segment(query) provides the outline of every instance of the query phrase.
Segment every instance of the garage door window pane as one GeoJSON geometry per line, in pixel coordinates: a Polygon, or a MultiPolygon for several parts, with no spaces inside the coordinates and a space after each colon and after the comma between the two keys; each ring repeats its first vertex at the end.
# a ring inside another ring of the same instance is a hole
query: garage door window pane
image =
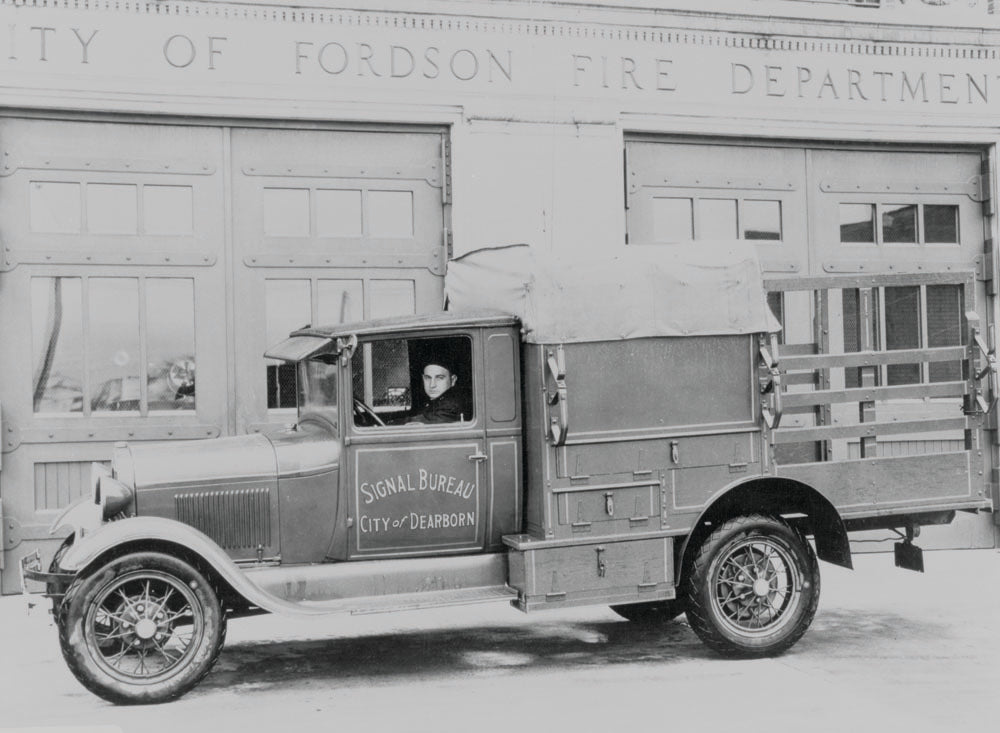
{"type": "Polygon", "coordinates": [[[263,192],[264,213],[264,232],[266,236],[287,237],[307,237],[310,233],[309,189],[265,188],[263,192]]]}
{"type": "MultiPolygon", "coordinates": [[[[266,332],[266,343],[269,345],[277,343],[287,337],[290,331],[310,323],[311,317],[311,284],[309,280],[267,280],[265,284],[266,332]]],[[[296,378],[294,365],[268,360],[266,368],[267,376],[267,408],[294,408],[296,404],[296,378]]]]}
{"type": "Polygon", "coordinates": [[[39,413],[80,413],[83,409],[83,341],[81,278],[32,278],[30,287],[33,372],[33,410],[39,413]]]}
{"type": "Polygon", "coordinates": [[[874,206],[870,204],[840,204],[839,208],[840,220],[840,242],[845,243],[874,243],[874,206]]]}
{"type": "Polygon", "coordinates": [[[188,186],[175,186],[145,185],[143,189],[143,226],[145,234],[158,235],[190,235],[193,231],[193,189],[188,186]]]}
{"type": "Polygon", "coordinates": [[[953,244],[959,242],[958,212],[958,206],[948,205],[924,205],[924,242],[930,244],[953,244]]]}
{"type": "Polygon", "coordinates": [[[138,412],[140,405],[140,392],[141,358],[138,320],[139,304],[138,280],[133,278],[89,278],[88,325],[89,329],[88,362],[92,398],[91,403],[93,411],[138,412]]]}
{"type": "MultiPolygon", "coordinates": [[[[920,347],[920,288],[916,286],[885,287],[885,306],[886,350],[912,349],[920,347]]],[[[909,384],[920,382],[920,364],[898,364],[887,366],[887,380],[889,385],[909,384]]]]}
{"type": "Polygon", "coordinates": [[[413,199],[411,191],[369,191],[367,197],[368,235],[373,238],[412,238],[414,229],[413,224],[413,199]]]}
{"type": "Polygon", "coordinates": [[[883,243],[917,243],[917,205],[893,204],[882,206],[882,229],[883,243]]]}
{"type": "Polygon", "coordinates": [[[322,324],[335,324],[363,320],[363,286],[361,280],[319,280],[317,284],[318,294],[318,306],[317,323],[322,324]]]}
{"type": "Polygon", "coordinates": [[[654,239],[658,242],[676,242],[689,241],[693,239],[693,203],[691,198],[654,198],[652,204],[654,239]]]}
{"type": "Polygon", "coordinates": [[[733,199],[699,199],[698,204],[699,216],[698,220],[699,228],[699,239],[734,239],[738,237],[737,230],[737,201],[733,199]]]}
{"type": "MultiPolygon", "coordinates": [[[[964,307],[961,287],[956,285],[929,285],[926,290],[927,296],[927,347],[940,347],[962,345],[965,332],[963,320],[964,307]]],[[[931,382],[948,381],[957,381],[962,379],[962,362],[937,362],[929,364],[929,377],[931,382]]]]}
{"type": "Polygon", "coordinates": [[[81,186],[76,183],[31,181],[29,191],[30,224],[32,232],[43,233],[59,233],[76,234],[81,232],[81,186]]]}
{"type": "Polygon", "coordinates": [[[360,190],[334,190],[320,189],[315,192],[316,202],[316,217],[317,235],[323,237],[362,237],[362,194],[360,190]]]}
{"type": "Polygon", "coordinates": [[[193,410],[195,405],[194,285],[193,280],[180,278],[152,278],[146,280],[147,359],[148,363],[147,382],[148,410],[193,410]]]}
{"type": "MultiPolygon", "coordinates": [[[[855,289],[843,289],[842,295],[844,352],[856,352],[861,350],[861,343],[859,305],[859,291],[855,289]]],[[[873,343],[878,344],[879,340],[878,330],[879,326],[879,301],[877,297],[873,297],[867,327],[871,331],[873,343]]],[[[846,367],[844,371],[845,387],[861,387],[861,367],[846,367]]],[[[876,384],[880,383],[880,373],[876,371],[876,384]]]]}
{"type": "Polygon", "coordinates": [[[742,208],[742,220],[743,238],[749,240],[781,240],[782,236],[781,211],[781,203],[777,201],[744,200],[742,208]]]}
{"type": "Polygon", "coordinates": [[[87,228],[90,233],[101,234],[125,234],[135,235],[138,231],[138,194],[136,186],[117,184],[88,184],[86,188],[87,216],[87,228]]]}
{"type": "Polygon", "coordinates": [[[371,318],[381,318],[404,315],[411,315],[415,313],[415,289],[414,282],[410,280],[372,280],[371,285],[371,318]]]}

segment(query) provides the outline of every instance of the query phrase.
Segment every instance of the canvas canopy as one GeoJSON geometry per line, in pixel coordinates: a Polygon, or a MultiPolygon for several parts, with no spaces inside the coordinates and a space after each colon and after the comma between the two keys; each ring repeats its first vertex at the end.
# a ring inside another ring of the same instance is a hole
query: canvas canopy
{"type": "Polygon", "coordinates": [[[555,258],[523,244],[479,249],[449,261],[445,284],[449,310],[492,308],[518,315],[524,325],[526,341],[534,343],[562,343],[616,340],[660,336],[728,335],[779,331],[780,327],[767,305],[758,262],[751,242],[695,242],[654,248],[626,248],[606,257],[555,258]]]}

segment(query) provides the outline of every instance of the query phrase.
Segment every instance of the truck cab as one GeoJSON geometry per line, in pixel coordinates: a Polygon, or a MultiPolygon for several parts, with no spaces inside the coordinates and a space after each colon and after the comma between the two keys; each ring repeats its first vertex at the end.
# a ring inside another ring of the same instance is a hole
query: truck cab
{"type": "Polygon", "coordinates": [[[337,480],[318,482],[308,477],[280,478],[278,489],[290,523],[282,528],[282,563],[361,560],[503,551],[502,536],[520,531],[522,505],[520,368],[517,319],[504,313],[476,312],[383,320],[357,326],[302,330],[268,352],[269,357],[297,362],[300,391],[299,420],[294,428],[273,438],[280,457],[283,445],[294,445],[302,431],[321,430],[341,446],[337,480]],[[302,532],[301,510],[335,492],[337,512],[325,514],[326,526],[302,532]],[[429,364],[448,371],[447,395],[431,401],[425,390],[423,375],[429,364]],[[429,405],[448,399],[458,409],[448,414],[427,416],[429,405]]]}

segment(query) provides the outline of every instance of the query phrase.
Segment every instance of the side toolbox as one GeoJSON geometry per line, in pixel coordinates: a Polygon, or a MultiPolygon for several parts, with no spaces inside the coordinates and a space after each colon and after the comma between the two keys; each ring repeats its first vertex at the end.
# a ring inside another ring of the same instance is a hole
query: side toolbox
{"type": "Polygon", "coordinates": [[[667,537],[644,539],[589,540],[570,544],[564,542],[539,540],[523,534],[504,537],[504,541],[509,547],[509,585],[518,591],[518,600],[514,602],[523,612],[543,608],[609,603],[622,603],[670,599],[675,597],[674,579],[673,538],[667,537]]]}

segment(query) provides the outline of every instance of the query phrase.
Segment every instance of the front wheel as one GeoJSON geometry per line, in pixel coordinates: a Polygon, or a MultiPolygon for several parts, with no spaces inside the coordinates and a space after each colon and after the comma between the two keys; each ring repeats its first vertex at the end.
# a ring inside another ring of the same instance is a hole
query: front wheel
{"type": "Polygon", "coordinates": [[[739,657],[762,657],[780,654],[796,643],[810,625],[817,609],[820,590],[820,579],[817,561],[810,545],[800,533],[779,518],[762,515],[749,515],[729,520],[719,526],[706,538],[698,549],[688,572],[686,590],[688,619],[692,628],[706,645],[724,656],[739,657]]]}
{"type": "Polygon", "coordinates": [[[204,576],[188,563],[169,555],[153,552],[141,552],[118,557],[99,569],[75,579],[63,599],[58,616],[61,651],[71,671],[84,686],[104,699],[120,704],[159,703],[179,697],[199,682],[210,670],[223,646],[226,626],[217,596],[204,576]]]}

